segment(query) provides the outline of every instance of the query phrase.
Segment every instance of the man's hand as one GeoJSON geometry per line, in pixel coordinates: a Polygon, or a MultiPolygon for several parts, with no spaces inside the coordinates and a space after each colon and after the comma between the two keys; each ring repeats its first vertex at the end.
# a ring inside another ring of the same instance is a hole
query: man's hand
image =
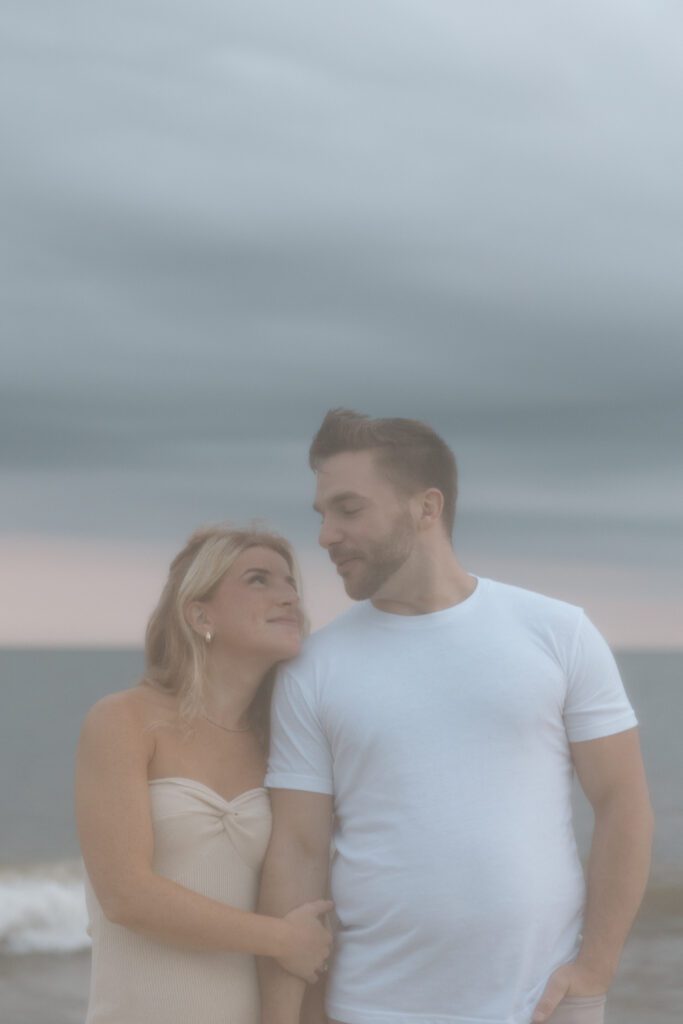
{"type": "Polygon", "coordinates": [[[572,756],[580,783],[594,810],[595,822],[587,875],[587,896],[581,948],[575,961],[558,968],[551,976],[531,1018],[535,1024],[546,1022],[563,998],[604,995],[609,987],[617,967],[620,953],[643,894],[648,874],[652,829],[652,817],[636,727],[611,736],[571,744],[572,756]]]}
{"type": "Polygon", "coordinates": [[[548,1019],[554,1012],[561,1000],[567,997],[578,997],[600,995],[604,995],[609,987],[609,981],[576,962],[561,966],[550,977],[543,993],[536,1007],[532,1018],[533,1024],[540,1024],[548,1019]]]}

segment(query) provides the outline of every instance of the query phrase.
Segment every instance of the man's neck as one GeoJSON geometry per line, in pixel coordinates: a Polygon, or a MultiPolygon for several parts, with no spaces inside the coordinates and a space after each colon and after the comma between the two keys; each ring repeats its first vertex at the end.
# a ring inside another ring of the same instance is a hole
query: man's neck
{"type": "Polygon", "coordinates": [[[476,588],[477,582],[459,563],[451,547],[440,546],[427,549],[418,549],[404,565],[372,598],[372,603],[378,610],[399,615],[421,615],[440,611],[460,603],[468,598],[476,588]]]}

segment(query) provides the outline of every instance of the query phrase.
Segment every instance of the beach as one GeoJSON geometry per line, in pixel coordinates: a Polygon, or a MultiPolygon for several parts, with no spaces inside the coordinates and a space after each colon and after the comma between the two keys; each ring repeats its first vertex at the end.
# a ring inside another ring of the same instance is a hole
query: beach
{"type": "MultiPolygon", "coordinates": [[[[621,965],[607,1003],[606,1024],[679,1024],[683,1002],[683,890],[655,889],[647,896],[624,952],[621,965]]],[[[22,956],[0,956],[0,1005],[2,1009],[2,1024],[84,1024],[87,1001],[90,955],[87,950],[70,954],[26,954],[22,956]]]]}
{"type": "Polygon", "coordinates": [[[20,955],[0,955],[0,997],[1,1019],[4,1024],[83,1024],[86,1013],[90,966],[90,955],[89,950],[70,954],[35,953],[20,955]]]}
{"type": "Polygon", "coordinates": [[[683,891],[679,888],[659,888],[648,893],[625,948],[616,980],[608,1001],[606,1024],[679,1024],[683,1004],[683,891]]]}

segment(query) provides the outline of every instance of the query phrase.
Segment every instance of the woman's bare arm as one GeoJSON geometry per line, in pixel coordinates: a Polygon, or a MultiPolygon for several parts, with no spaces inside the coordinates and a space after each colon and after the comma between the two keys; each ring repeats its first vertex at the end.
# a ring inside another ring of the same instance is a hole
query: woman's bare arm
{"type": "Polygon", "coordinates": [[[193,949],[237,951],[286,960],[296,946],[297,972],[312,978],[324,946],[325,931],[315,918],[315,913],[324,913],[330,904],[322,903],[291,920],[244,911],[201,895],[153,872],[153,832],[149,800],[147,768],[154,750],[154,738],[145,728],[144,714],[128,692],[108,696],[96,704],[86,716],[79,742],[76,771],[76,809],[78,828],[86,869],[105,916],[112,921],[163,942],[193,949]]]}

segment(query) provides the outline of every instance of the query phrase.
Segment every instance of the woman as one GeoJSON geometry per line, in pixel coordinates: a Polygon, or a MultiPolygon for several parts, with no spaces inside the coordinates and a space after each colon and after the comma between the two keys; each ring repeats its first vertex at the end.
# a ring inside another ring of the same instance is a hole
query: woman
{"type": "Polygon", "coordinates": [[[264,532],[209,528],[196,533],[172,563],[167,583],[146,630],[146,674],[138,686],[103,698],[86,715],[78,748],[76,779],[77,821],[87,875],[86,890],[93,943],[91,986],[87,1024],[219,1024],[258,1024],[259,1008],[255,955],[275,957],[286,970],[314,982],[330,950],[330,935],[317,918],[333,905],[322,901],[302,905],[281,919],[254,913],[259,873],[270,835],[270,808],[264,778],[272,668],[299,652],[303,628],[293,554],[285,540],[264,532]]]}

